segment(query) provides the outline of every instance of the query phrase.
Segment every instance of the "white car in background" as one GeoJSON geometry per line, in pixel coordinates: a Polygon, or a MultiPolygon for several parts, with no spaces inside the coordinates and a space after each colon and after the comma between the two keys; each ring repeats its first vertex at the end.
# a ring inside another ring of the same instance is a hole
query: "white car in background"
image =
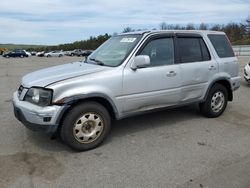
{"type": "Polygon", "coordinates": [[[31,53],[25,50],[23,50],[30,58],[31,54],[31,53]]]}
{"type": "Polygon", "coordinates": [[[52,52],[45,53],[44,56],[47,57],[60,57],[64,56],[64,55],[63,51],[50,51],[52,52]]]}
{"type": "Polygon", "coordinates": [[[37,52],[36,55],[38,57],[43,57],[45,53],[45,51],[39,51],[41,52],[37,52]]]}
{"type": "Polygon", "coordinates": [[[250,83],[250,62],[245,66],[244,71],[244,77],[247,82],[250,83]]]}

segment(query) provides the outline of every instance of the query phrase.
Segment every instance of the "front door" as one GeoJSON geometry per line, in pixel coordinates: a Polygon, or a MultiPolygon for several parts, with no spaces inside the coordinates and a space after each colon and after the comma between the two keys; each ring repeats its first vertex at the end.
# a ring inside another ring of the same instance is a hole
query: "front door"
{"type": "Polygon", "coordinates": [[[123,108],[123,113],[136,112],[162,107],[174,105],[178,103],[180,99],[180,87],[181,83],[180,76],[180,68],[178,64],[175,64],[174,41],[173,37],[168,37],[152,37],[146,41],[146,44],[138,51],[136,55],[149,55],[151,63],[150,67],[140,68],[133,70],[130,67],[130,63],[124,68],[123,79],[123,95],[122,95],[124,103],[123,108]]]}

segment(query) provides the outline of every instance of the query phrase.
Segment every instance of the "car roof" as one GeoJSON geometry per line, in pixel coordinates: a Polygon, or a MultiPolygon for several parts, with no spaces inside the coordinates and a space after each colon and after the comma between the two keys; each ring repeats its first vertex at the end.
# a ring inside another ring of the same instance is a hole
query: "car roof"
{"type": "Polygon", "coordinates": [[[151,34],[156,34],[173,33],[181,33],[198,34],[206,34],[204,35],[211,34],[226,34],[223,32],[219,31],[203,30],[148,30],[144,31],[139,31],[124,33],[118,34],[118,36],[134,34],[148,34],[146,35],[151,34]]]}

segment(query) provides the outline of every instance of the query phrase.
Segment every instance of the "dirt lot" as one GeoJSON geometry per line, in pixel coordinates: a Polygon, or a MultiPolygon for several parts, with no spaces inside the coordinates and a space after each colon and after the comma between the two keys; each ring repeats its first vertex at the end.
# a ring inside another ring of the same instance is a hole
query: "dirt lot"
{"type": "MultiPolygon", "coordinates": [[[[26,73],[46,67],[76,61],[83,58],[74,57],[52,58],[43,58],[33,57],[21,59],[5,59],[0,56],[0,184],[0,188],[15,187],[36,188],[44,187],[48,188],[101,187],[117,188],[122,187],[158,187],[183,188],[187,187],[198,188],[250,188],[250,99],[249,101],[250,87],[242,80],[241,88],[234,95],[234,101],[229,104],[225,112],[221,117],[214,119],[208,119],[201,116],[196,105],[153,113],[142,116],[130,118],[115,122],[110,136],[101,147],[87,152],[77,153],[69,149],[57,140],[52,140],[47,136],[29,131],[14,118],[11,100],[12,94],[18,87],[20,78],[26,73]]],[[[249,61],[250,57],[239,57],[241,74],[245,64],[249,61]]]]}

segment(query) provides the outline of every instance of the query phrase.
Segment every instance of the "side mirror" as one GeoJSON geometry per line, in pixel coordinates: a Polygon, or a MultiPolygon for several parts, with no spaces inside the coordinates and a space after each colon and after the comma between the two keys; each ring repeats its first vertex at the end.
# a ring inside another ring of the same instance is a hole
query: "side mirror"
{"type": "Polygon", "coordinates": [[[150,64],[150,59],[148,55],[139,55],[137,56],[136,56],[131,64],[131,69],[136,70],[138,68],[144,68],[149,66],[150,64]]]}

